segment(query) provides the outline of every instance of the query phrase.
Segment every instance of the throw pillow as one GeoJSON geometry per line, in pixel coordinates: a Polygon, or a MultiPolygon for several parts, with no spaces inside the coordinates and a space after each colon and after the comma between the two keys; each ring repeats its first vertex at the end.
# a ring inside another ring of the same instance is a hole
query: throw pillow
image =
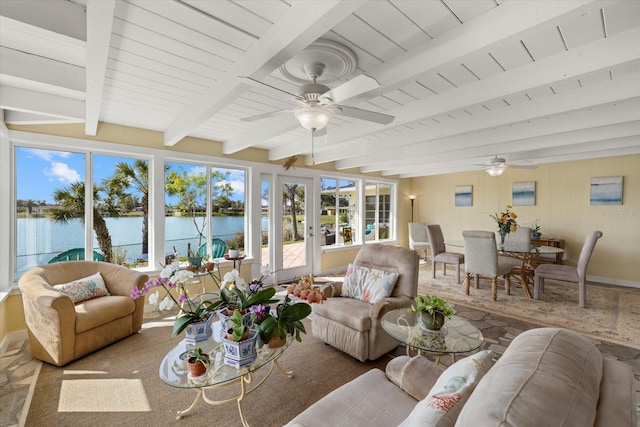
{"type": "Polygon", "coordinates": [[[409,416],[401,423],[400,427],[418,426],[445,427],[453,427],[462,408],[480,380],[492,365],[491,350],[484,350],[460,360],[453,364],[442,373],[426,397],[417,404],[409,416]]]}
{"type": "Polygon", "coordinates": [[[91,276],[80,279],[64,284],[55,285],[53,288],[62,293],[70,297],[73,303],[77,304],[84,301],[103,296],[110,296],[100,272],[99,272],[91,276]]]}
{"type": "Polygon", "coordinates": [[[392,292],[398,277],[398,273],[371,268],[349,263],[342,287],[342,296],[357,299],[374,304],[383,298],[390,296],[392,292]]]}

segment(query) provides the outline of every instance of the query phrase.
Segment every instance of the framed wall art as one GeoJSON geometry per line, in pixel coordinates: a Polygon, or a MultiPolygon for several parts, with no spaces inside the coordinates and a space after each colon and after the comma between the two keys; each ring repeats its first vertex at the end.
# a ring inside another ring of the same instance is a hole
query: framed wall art
{"type": "Polygon", "coordinates": [[[590,205],[622,205],[623,183],[623,176],[618,176],[616,177],[597,177],[591,178],[590,189],[590,205]]]}
{"type": "Polygon", "coordinates": [[[512,185],[512,206],[534,206],[536,203],[536,181],[530,182],[514,182],[512,185]]]}
{"type": "Polygon", "coordinates": [[[462,186],[455,186],[455,206],[472,206],[473,198],[473,185],[466,185],[462,186]]]}

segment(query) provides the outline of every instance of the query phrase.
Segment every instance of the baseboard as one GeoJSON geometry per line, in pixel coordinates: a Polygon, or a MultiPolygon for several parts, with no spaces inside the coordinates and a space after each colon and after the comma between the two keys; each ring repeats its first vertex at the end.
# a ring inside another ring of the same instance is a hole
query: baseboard
{"type": "Polygon", "coordinates": [[[640,289],[640,282],[636,282],[627,280],[623,280],[597,276],[588,275],[588,281],[593,282],[617,286],[635,288],[640,289]]]}

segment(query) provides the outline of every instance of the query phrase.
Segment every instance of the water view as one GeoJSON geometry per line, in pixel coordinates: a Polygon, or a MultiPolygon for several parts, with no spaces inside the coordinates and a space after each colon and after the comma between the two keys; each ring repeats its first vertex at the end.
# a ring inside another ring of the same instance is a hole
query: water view
{"type": "MultiPolygon", "coordinates": [[[[50,259],[59,253],[69,249],[84,247],[84,226],[79,219],[70,220],[67,224],[57,223],[47,218],[18,218],[17,223],[17,272],[20,274],[33,266],[48,263],[50,259]]],[[[120,218],[105,218],[112,240],[113,248],[122,248],[126,253],[126,259],[131,260],[141,257],[142,251],[142,217],[124,217],[120,218]]],[[[188,243],[195,252],[199,246],[199,240],[191,217],[165,217],[165,253],[174,253],[174,248],[182,255],[186,256],[188,243]]],[[[226,240],[233,238],[236,233],[244,231],[244,216],[239,216],[212,217],[213,236],[226,240]]],[[[97,241],[94,236],[93,246],[95,250],[100,250],[97,241]]],[[[263,229],[267,228],[267,219],[263,217],[263,229]]]]}

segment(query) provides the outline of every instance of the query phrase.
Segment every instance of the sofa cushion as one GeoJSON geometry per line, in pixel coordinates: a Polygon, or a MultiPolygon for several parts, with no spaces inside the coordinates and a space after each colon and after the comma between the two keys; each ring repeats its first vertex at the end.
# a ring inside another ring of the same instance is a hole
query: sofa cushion
{"type": "Polygon", "coordinates": [[[418,403],[410,414],[402,423],[401,427],[416,426],[432,426],[443,427],[453,426],[463,406],[474,390],[476,385],[492,365],[491,350],[485,350],[464,358],[453,364],[442,373],[425,398],[418,403]]]}
{"type": "Polygon", "coordinates": [[[54,285],[53,288],[62,293],[70,297],[73,303],[75,304],[95,298],[106,296],[110,295],[100,272],[93,274],[93,275],[64,284],[54,285]]]}
{"type": "Polygon", "coordinates": [[[555,328],[539,328],[524,332],[515,338],[500,359],[481,381],[461,412],[456,425],[476,427],[506,425],[523,427],[543,425],[547,426],[580,427],[594,425],[603,368],[602,355],[595,345],[577,333],[567,330],[555,328]]]}
{"type": "Polygon", "coordinates": [[[398,356],[389,361],[384,369],[388,379],[413,397],[417,400],[421,400],[425,398],[430,390],[443,372],[443,368],[423,356],[418,355],[413,357],[405,356],[398,356]]]}
{"type": "Polygon", "coordinates": [[[371,320],[370,313],[372,306],[368,303],[350,298],[336,297],[326,299],[322,304],[312,304],[313,313],[347,327],[360,332],[369,331],[371,327],[371,320]]]}
{"type": "Polygon", "coordinates": [[[600,390],[596,420],[594,427],[622,426],[638,426],[637,414],[636,410],[634,376],[631,366],[616,360],[607,358],[603,358],[603,373],[600,390]]]}
{"type": "Polygon", "coordinates": [[[398,425],[406,415],[416,405],[416,400],[389,381],[381,370],[375,368],[336,389],[308,408],[288,423],[286,427],[324,426],[339,427],[354,427],[358,426],[377,427],[386,427],[398,425]]]}
{"type": "Polygon", "coordinates": [[[350,263],[348,266],[342,287],[342,296],[361,300],[374,304],[384,298],[390,296],[392,292],[398,277],[398,273],[350,263]]]}
{"type": "Polygon", "coordinates": [[[135,301],[130,297],[112,295],[107,297],[88,300],[78,304],[75,306],[76,318],[75,333],[79,334],[112,321],[132,314],[135,310],[135,301]]]}

